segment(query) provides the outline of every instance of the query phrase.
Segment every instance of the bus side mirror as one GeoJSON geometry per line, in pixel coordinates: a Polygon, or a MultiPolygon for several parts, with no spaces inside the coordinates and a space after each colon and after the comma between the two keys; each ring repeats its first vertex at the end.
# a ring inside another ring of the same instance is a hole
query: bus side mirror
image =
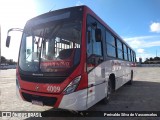
{"type": "Polygon", "coordinates": [[[95,31],[95,38],[96,42],[101,42],[102,38],[101,33],[101,29],[96,28],[95,31]]]}
{"type": "Polygon", "coordinates": [[[11,36],[7,36],[6,43],[6,47],[9,47],[10,43],[11,36]]]}

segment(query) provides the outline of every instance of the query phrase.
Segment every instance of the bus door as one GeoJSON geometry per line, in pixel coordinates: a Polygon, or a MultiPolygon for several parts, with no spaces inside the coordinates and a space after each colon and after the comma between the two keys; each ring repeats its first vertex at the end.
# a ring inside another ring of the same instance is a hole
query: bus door
{"type": "Polygon", "coordinates": [[[87,38],[87,63],[88,81],[88,92],[87,103],[87,107],[89,107],[93,105],[100,100],[105,96],[105,85],[106,87],[105,78],[105,66],[103,60],[104,62],[103,45],[103,40],[105,35],[103,31],[104,31],[103,28],[93,17],[89,16],[88,15],[87,22],[87,34],[86,32],[87,38]]]}

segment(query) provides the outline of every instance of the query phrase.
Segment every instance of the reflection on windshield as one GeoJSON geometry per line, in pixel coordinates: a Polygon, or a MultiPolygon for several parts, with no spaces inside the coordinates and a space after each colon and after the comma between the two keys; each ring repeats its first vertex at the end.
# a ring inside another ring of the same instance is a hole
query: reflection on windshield
{"type": "Polygon", "coordinates": [[[26,27],[23,34],[22,41],[22,47],[21,45],[19,64],[21,69],[25,71],[39,71],[39,70],[43,72],[52,72],[65,71],[65,70],[70,68],[79,63],[80,56],[81,36],[81,24],[80,22],[62,23],[63,22],[55,24],[42,24],[42,25],[26,27]]]}

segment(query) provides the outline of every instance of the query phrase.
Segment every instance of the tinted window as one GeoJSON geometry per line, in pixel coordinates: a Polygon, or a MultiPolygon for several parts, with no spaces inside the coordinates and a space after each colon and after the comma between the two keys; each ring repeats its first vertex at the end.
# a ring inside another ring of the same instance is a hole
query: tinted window
{"type": "Polygon", "coordinates": [[[130,48],[128,48],[128,60],[131,61],[131,59],[130,48]]]}
{"type": "Polygon", "coordinates": [[[122,50],[119,50],[118,48],[118,58],[123,59],[123,55],[122,50]]]}
{"type": "Polygon", "coordinates": [[[110,32],[106,31],[106,42],[114,46],[115,46],[115,39],[110,32]]]}
{"type": "Polygon", "coordinates": [[[121,50],[122,50],[122,42],[117,39],[117,48],[121,50]]]}
{"type": "Polygon", "coordinates": [[[115,55],[116,51],[116,48],[111,45],[107,44],[107,52],[108,56],[116,57],[116,53],[115,55]]]}
{"type": "Polygon", "coordinates": [[[124,57],[125,60],[128,60],[127,47],[124,43],[123,45],[124,57]]]}
{"type": "Polygon", "coordinates": [[[115,39],[113,35],[112,37],[112,34],[110,32],[106,31],[106,37],[107,51],[107,55],[112,57],[116,57],[116,52],[115,39]]]}
{"type": "Polygon", "coordinates": [[[122,42],[121,41],[117,39],[117,48],[118,54],[118,58],[123,59],[123,52],[122,49],[123,51],[122,46],[122,42]]]}

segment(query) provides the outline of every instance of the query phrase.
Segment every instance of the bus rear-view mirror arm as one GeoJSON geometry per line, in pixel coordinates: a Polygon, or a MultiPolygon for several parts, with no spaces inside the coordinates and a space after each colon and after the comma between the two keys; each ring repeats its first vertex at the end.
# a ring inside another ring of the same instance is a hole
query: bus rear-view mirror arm
{"type": "Polygon", "coordinates": [[[9,33],[12,31],[18,31],[23,32],[23,29],[19,28],[12,28],[8,30],[7,34],[6,43],[6,47],[9,47],[11,38],[11,36],[9,36],[9,33]]]}

